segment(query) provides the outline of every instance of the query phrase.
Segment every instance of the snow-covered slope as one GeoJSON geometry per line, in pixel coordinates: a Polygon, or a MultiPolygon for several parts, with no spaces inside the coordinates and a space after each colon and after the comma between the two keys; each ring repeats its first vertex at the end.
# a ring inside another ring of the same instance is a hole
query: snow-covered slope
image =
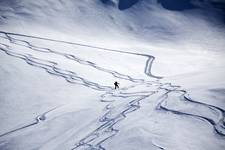
{"type": "Polygon", "coordinates": [[[117,150],[136,149],[195,150],[225,150],[225,83],[224,79],[225,55],[225,39],[223,1],[207,0],[203,1],[197,0],[192,1],[186,0],[177,1],[173,0],[68,0],[41,0],[37,1],[21,0],[0,0],[0,7],[0,150],[19,150],[42,149],[50,150],[85,149],[108,149],[117,150]],[[120,89],[114,90],[113,84],[114,80],[119,82],[120,89]]]}

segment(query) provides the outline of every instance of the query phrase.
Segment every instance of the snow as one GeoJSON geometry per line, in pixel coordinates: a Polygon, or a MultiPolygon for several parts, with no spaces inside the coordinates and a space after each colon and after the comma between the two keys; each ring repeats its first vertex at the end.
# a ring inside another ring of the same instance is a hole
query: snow
{"type": "MultiPolygon", "coordinates": [[[[75,1],[47,0],[33,1],[23,0],[13,1],[1,0],[0,5],[0,144],[0,150],[28,150],[32,149],[49,150],[104,149],[121,150],[144,149],[182,150],[225,150],[225,82],[224,77],[225,57],[225,39],[224,24],[221,20],[218,8],[206,8],[206,6],[211,6],[210,1],[198,8],[179,11],[169,10],[155,0],[148,0],[138,1],[128,8],[123,10],[118,10],[122,1],[116,0],[110,1],[92,0],[75,1]],[[113,86],[114,81],[119,81],[119,89],[115,90],[113,86]]],[[[200,6],[201,2],[194,1],[200,6]]]]}

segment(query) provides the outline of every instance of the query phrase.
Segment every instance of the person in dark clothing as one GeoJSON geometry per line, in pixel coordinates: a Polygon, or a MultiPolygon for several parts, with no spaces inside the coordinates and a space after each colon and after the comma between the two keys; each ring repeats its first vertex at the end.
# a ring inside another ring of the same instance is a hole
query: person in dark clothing
{"type": "Polygon", "coordinates": [[[114,83],[115,89],[119,88],[119,84],[116,80],[114,83]]]}

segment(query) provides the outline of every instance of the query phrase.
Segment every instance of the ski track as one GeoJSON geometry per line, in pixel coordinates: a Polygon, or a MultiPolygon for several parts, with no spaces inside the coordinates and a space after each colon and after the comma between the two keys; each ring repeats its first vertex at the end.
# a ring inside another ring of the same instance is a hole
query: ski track
{"type": "Polygon", "coordinates": [[[58,107],[55,107],[37,116],[33,122],[29,124],[23,126],[7,132],[3,134],[0,135],[0,138],[7,135],[11,134],[15,132],[20,131],[29,127],[33,126],[46,120],[46,115],[50,112],[51,112],[60,107],[61,106],[56,106],[58,107]]]}
{"type": "MultiPolygon", "coordinates": [[[[211,105],[193,100],[189,97],[188,93],[179,86],[173,85],[170,83],[161,83],[158,79],[162,78],[154,75],[151,72],[152,65],[155,57],[150,55],[122,51],[120,50],[110,49],[88,45],[77,43],[57,40],[20,34],[0,31],[0,39],[8,40],[10,44],[0,43],[0,50],[4,52],[8,55],[23,60],[28,64],[45,70],[50,74],[64,78],[68,83],[82,85],[95,90],[106,92],[100,96],[100,102],[106,103],[105,110],[102,116],[99,117],[100,126],[75,143],[71,150],[77,150],[81,149],[92,150],[106,150],[102,145],[105,141],[109,140],[116,135],[120,131],[114,127],[116,125],[127,117],[132,117],[131,113],[141,108],[141,101],[142,101],[161,91],[165,91],[166,93],[157,98],[160,101],[155,108],[156,111],[169,112],[178,115],[199,119],[210,124],[214,128],[215,134],[225,138],[225,113],[224,109],[211,105]],[[117,53],[121,53],[129,55],[134,55],[147,58],[144,73],[148,76],[157,80],[152,81],[147,81],[143,79],[137,79],[125,74],[120,73],[114,70],[110,70],[102,67],[90,61],[82,59],[71,54],[61,52],[48,48],[34,45],[27,41],[19,39],[19,37],[23,37],[36,39],[74,45],[82,47],[87,47],[95,50],[108,51],[117,53]],[[57,62],[47,60],[38,58],[26,53],[17,53],[10,45],[12,44],[27,47],[32,51],[37,51],[41,53],[50,53],[62,56],[68,60],[72,60],[76,63],[94,68],[95,69],[109,74],[118,79],[131,81],[133,85],[126,87],[120,89],[120,92],[114,93],[112,87],[101,85],[78,75],[78,73],[68,70],[59,67],[57,62]],[[211,118],[203,113],[194,112],[190,111],[188,112],[169,107],[166,103],[169,103],[169,98],[174,94],[180,94],[176,96],[177,100],[187,102],[191,105],[195,105],[207,109],[209,113],[219,113],[218,118],[211,118]],[[129,90],[138,86],[141,85],[145,86],[145,91],[139,91],[129,92],[129,90]],[[122,104],[114,105],[119,101],[124,101],[122,104]],[[149,90],[149,87],[155,87],[155,90],[149,90]]],[[[58,106],[36,117],[34,122],[10,131],[0,135],[0,138],[14,133],[35,125],[46,119],[46,114],[58,108],[58,106]]],[[[160,149],[167,149],[160,146],[161,145],[152,144],[160,149]]]]}

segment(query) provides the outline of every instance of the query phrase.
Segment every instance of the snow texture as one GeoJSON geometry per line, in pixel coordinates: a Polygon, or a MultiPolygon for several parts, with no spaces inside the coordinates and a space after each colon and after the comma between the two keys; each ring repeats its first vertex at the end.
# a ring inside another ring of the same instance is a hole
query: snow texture
{"type": "Polygon", "coordinates": [[[180,1],[172,0],[90,0],[75,1],[47,0],[31,1],[27,0],[0,0],[0,144],[0,150],[29,150],[33,149],[48,150],[225,150],[225,62],[224,1],[220,0],[194,1],[184,0],[180,1]],[[120,88],[115,90],[113,84],[117,80],[120,88]]]}

